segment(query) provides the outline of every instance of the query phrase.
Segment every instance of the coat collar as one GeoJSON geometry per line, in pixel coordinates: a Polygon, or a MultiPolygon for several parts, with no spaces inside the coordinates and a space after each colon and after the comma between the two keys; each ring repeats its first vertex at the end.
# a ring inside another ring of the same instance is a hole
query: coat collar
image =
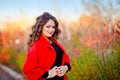
{"type": "MultiPolygon", "coordinates": [[[[41,35],[39,39],[37,40],[39,41],[43,44],[50,46],[51,46],[50,42],[44,37],[46,36],[41,35]]],[[[56,44],[57,44],[57,41],[51,37],[50,40],[56,44]]]]}
{"type": "MultiPolygon", "coordinates": [[[[48,46],[51,47],[52,47],[52,46],[48,40],[47,40],[42,34],[38,40],[39,41],[43,44],[48,46]]],[[[58,43],[55,39],[51,37],[50,40],[56,44],[58,46],[64,51],[64,49],[62,45],[58,43]]]]}

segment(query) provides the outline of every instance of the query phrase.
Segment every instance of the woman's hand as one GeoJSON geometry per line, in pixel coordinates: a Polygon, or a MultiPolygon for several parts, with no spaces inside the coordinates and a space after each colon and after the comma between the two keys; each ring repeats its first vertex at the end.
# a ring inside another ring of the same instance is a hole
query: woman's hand
{"type": "Polygon", "coordinates": [[[48,71],[49,74],[47,78],[52,78],[56,76],[57,74],[56,69],[57,71],[57,66],[54,67],[48,71]]]}
{"type": "Polygon", "coordinates": [[[64,74],[67,72],[68,68],[65,64],[65,66],[61,66],[57,67],[57,71],[56,69],[57,73],[57,76],[61,77],[65,75],[64,74]]]}

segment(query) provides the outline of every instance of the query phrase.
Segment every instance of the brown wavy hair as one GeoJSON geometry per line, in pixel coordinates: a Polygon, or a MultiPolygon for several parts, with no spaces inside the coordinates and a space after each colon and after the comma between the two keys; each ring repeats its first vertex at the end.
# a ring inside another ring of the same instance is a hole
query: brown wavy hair
{"type": "Polygon", "coordinates": [[[57,19],[49,13],[48,12],[44,12],[44,13],[36,18],[36,22],[32,27],[32,32],[29,36],[29,39],[27,43],[28,47],[29,50],[29,48],[35,41],[39,39],[42,33],[43,26],[51,19],[52,20],[55,22],[55,31],[53,35],[52,34],[52,38],[57,39],[58,39],[59,32],[60,34],[61,32],[61,31],[58,27],[59,24],[58,23],[57,19]]]}

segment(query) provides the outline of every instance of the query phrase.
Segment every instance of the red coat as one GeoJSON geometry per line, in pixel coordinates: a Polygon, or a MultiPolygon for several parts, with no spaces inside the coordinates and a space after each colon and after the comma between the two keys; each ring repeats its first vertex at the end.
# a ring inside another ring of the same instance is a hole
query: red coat
{"type": "MultiPolygon", "coordinates": [[[[48,39],[46,39],[42,36],[41,35],[40,39],[39,39],[33,44],[28,52],[25,63],[24,62],[23,70],[24,74],[28,77],[29,80],[38,80],[38,79],[42,80],[46,80],[45,78],[41,78],[41,77],[44,73],[49,71],[51,67],[54,63],[56,58],[56,53],[54,49],[51,45],[47,40],[48,39]]],[[[67,54],[66,53],[66,52],[63,47],[63,46],[59,44],[56,40],[52,39],[51,39],[54,43],[58,45],[63,51],[62,64],[63,66],[65,62],[66,64],[66,62],[70,64],[70,60],[67,54]]],[[[66,74],[64,77],[64,80],[66,80],[66,74]]]]}

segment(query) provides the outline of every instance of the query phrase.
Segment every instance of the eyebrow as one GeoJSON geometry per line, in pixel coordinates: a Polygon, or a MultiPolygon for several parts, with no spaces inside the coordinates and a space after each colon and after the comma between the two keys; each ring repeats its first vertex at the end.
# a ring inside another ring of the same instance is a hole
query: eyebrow
{"type": "Polygon", "coordinates": [[[50,26],[55,27],[55,25],[47,25],[45,26],[50,26]]]}

